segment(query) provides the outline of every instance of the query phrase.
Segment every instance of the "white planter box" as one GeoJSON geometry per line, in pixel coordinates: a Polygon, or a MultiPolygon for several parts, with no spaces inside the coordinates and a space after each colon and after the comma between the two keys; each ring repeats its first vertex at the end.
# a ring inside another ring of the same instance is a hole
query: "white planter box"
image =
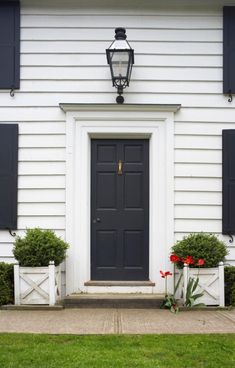
{"type": "Polygon", "coordinates": [[[224,266],[222,262],[220,262],[219,266],[214,268],[189,268],[186,264],[182,270],[176,270],[175,275],[175,284],[176,284],[181,274],[183,275],[178,289],[176,295],[176,299],[182,298],[185,303],[186,295],[187,285],[189,278],[195,279],[199,276],[199,283],[195,293],[203,293],[203,296],[201,298],[197,299],[196,303],[203,303],[208,306],[219,306],[224,307],[224,266]]]}
{"type": "Polygon", "coordinates": [[[14,277],[15,299],[15,304],[18,305],[43,304],[51,305],[55,305],[56,302],[61,299],[61,273],[60,266],[56,267],[54,266],[54,262],[50,262],[50,265],[47,267],[21,267],[18,265],[14,265],[14,277]]]}

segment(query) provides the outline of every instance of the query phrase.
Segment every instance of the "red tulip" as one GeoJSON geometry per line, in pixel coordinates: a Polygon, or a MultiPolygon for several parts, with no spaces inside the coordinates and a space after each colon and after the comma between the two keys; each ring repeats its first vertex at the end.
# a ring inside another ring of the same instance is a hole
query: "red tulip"
{"type": "Polygon", "coordinates": [[[180,261],[180,257],[179,257],[175,254],[171,254],[170,257],[170,261],[174,263],[176,263],[180,261]]]}
{"type": "Polygon", "coordinates": [[[190,256],[185,257],[187,258],[182,258],[182,262],[185,264],[189,264],[187,265],[194,264],[195,263],[192,257],[190,256]]]}
{"type": "Polygon", "coordinates": [[[205,264],[205,260],[203,259],[198,259],[197,265],[199,266],[203,266],[205,264]]]}
{"type": "Polygon", "coordinates": [[[160,271],[161,277],[163,278],[167,278],[165,277],[170,276],[173,274],[169,271],[165,271],[167,272],[160,271]]]}

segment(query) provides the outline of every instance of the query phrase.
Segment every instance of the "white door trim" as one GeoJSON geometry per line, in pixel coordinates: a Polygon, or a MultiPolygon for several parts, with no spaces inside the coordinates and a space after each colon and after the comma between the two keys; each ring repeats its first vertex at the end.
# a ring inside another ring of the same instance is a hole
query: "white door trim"
{"type": "Polygon", "coordinates": [[[164,292],[164,283],[158,272],[169,267],[168,255],[174,240],[174,114],[180,106],[176,105],[108,105],[60,104],[61,108],[66,112],[66,240],[70,243],[66,264],[66,294],[82,292],[111,291],[111,292],[146,291],[159,293],[164,292]],[[150,138],[150,213],[149,272],[150,280],[156,283],[155,287],[148,288],[144,287],[127,288],[123,287],[113,287],[105,288],[84,286],[85,282],[90,280],[90,138],[150,138]]]}

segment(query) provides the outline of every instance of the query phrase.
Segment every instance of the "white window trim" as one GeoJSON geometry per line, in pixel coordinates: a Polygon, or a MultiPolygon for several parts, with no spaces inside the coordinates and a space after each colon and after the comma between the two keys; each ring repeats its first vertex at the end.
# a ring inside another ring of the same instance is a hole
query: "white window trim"
{"type": "Polygon", "coordinates": [[[169,269],[169,252],[174,240],[174,113],[179,109],[181,105],[130,105],[68,104],[59,104],[66,113],[66,240],[70,243],[66,264],[66,294],[85,292],[102,292],[106,291],[117,292],[135,292],[139,291],[160,293],[164,292],[164,280],[160,278],[159,271],[169,269]],[[156,283],[156,287],[138,287],[132,288],[118,287],[108,288],[84,286],[84,283],[90,280],[90,142],[91,138],[149,138],[150,142],[150,201],[149,205],[150,211],[149,222],[150,226],[149,239],[149,279],[156,283]]]}

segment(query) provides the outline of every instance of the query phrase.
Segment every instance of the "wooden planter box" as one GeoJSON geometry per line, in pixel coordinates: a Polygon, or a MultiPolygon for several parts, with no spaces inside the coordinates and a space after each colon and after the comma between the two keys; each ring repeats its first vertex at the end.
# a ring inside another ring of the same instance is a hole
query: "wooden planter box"
{"type": "Polygon", "coordinates": [[[203,293],[203,296],[195,301],[198,303],[203,303],[208,306],[217,306],[224,307],[225,304],[224,299],[224,266],[223,262],[220,262],[219,266],[214,268],[190,268],[185,264],[183,270],[176,270],[175,275],[175,285],[182,274],[180,285],[175,296],[178,299],[182,299],[184,304],[186,297],[187,284],[190,277],[194,279],[199,278],[199,283],[195,293],[203,293]]]}
{"type": "Polygon", "coordinates": [[[40,304],[55,305],[57,301],[61,299],[61,273],[60,266],[55,267],[54,262],[50,262],[50,265],[47,267],[20,267],[18,264],[14,265],[14,277],[15,299],[15,305],[31,305],[40,304]]]}

